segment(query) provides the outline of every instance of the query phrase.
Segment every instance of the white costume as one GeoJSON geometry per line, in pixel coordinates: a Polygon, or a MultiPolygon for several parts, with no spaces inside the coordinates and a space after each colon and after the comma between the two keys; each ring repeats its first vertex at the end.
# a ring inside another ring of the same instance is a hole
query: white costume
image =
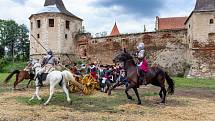
{"type": "MultiPolygon", "coordinates": [[[[145,56],[145,52],[144,47],[145,47],[144,43],[139,43],[137,47],[138,51],[138,55],[137,53],[138,58],[143,60],[143,59],[145,56]]],[[[141,66],[143,62],[142,60],[138,66],[141,66]]]]}

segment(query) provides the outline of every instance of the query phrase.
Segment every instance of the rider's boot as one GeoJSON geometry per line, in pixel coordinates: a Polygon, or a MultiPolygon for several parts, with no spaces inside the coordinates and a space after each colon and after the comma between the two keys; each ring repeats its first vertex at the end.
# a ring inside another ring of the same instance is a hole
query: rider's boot
{"type": "Polygon", "coordinates": [[[42,74],[38,74],[37,77],[39,81],[38,82],[38,86],[41,86],[39,87],[43,86],[42,80],[43,82],[42,78],[42,74]]]}
{"type": "Polygon", "coordinates": [[[143,70],[139,70],[140,76],[140,84],[142,85],[146,85],[145,80],[145,74],[143,70]]]}

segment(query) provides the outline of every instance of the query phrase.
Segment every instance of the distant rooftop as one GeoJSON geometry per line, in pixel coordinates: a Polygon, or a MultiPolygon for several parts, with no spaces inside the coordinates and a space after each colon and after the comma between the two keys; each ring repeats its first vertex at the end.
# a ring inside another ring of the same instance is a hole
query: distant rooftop
{"type": "Polygon", "coordinates": [[[115,22],[114,26],[110,35],[111,36],[121,35],[120,34],[119,30],[116,23],[116,22],[115,22]]]}
{"type": "Polygon", "coordinates": [[[187,17],[178,17],[162,18],[156,17],[157,21],[157,28],[156,28],[158,31],[163,30],[174,30],[181,29],[185,29],[186,27],[184,24],[187,19],[187,17]]]}

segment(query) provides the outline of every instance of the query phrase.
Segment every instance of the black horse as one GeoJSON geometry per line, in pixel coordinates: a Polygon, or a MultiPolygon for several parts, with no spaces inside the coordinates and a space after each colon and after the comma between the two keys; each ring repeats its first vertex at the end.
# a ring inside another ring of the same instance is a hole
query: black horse
{"type": "MultiPolygon", "coordinates": [[[[128,83],[129,83],[126,88],[125,92],[127,96],[127,98],[132,100],[132,98],[128,93],[128,91],[132,88],[134,91],[138,99],[138,103],[136,104],[140,105],[141,103],[138,92],[138,89],[141,84],[140,77],[138,73],[138,68],[132,56],[124,50],[124,51],[120,53],[114,58],[113,62],[116,63],[120,62],[124,64],[124,69],[125,69],[127,73],[128,83]]],[[[163,71],[160,67],[151,67],[149,71],[144,78],[145,85],[150,84],[161,87],[161,89],[159,93],[160,98],[162,99],[161,103],[165,103],[166,95],[167,91],[169,95],[170,94],[174,94],[174,82],[167,73],[168,72],[163,71]],[[166,80],[169,86],[167,90],[166,91],[165,84],[165,80],[166,80]]],[[[111,95],[111,90],[112,90],[123,83],[121,82],[116,82],[108,91],[108,95],[111,95]]]]}

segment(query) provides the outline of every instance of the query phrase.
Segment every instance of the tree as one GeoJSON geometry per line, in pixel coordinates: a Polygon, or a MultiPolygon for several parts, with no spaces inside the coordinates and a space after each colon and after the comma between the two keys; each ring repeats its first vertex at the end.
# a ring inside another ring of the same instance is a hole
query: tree
{"type": "Polygon", "coordinates": [[[19,52],[22,57],[20,57],[18,58],[24,59],[28,59],[29,57],[29,48],[30,44],[28,32],[29,34],[29,32],[27,28],[24,24],[23,24],[19,26],[19,35],[17,44],[17,48],[19,51],[19,52]]]}
{"type": "Polygon", "coordinates": [[[26,26],[24,25],[20,25],[20,26],[13,20],[0,20],[0,51],[1,55],[3,52],[3,58],[5,54],[5,48],[9,49],[8,50],[8,56],[12,58],[14,63],[14,59],[16,58],[19,58],[18,55],[22,55],[22,59],[28,58],[29,53],[29,49],[28,30],[26,26]]]}

